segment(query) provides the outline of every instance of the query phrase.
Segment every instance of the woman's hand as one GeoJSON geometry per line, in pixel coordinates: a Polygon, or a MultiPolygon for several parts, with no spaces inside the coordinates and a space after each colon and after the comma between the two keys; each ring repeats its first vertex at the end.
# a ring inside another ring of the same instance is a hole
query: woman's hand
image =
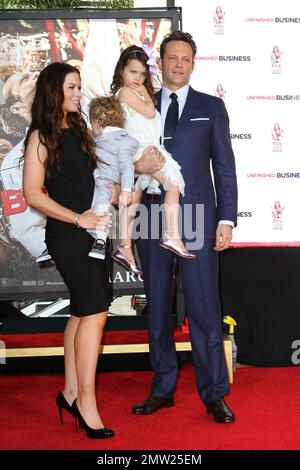
{"type": "Polygon", "coordinates": [[[96,213],[93,209],[89,209],[80,215],[77,221],[80,228],[87,229],[95,229],[97,226],[97,229],[108,231],[112,224],[111,219],[112,214],[110,212],[96,213]]]}

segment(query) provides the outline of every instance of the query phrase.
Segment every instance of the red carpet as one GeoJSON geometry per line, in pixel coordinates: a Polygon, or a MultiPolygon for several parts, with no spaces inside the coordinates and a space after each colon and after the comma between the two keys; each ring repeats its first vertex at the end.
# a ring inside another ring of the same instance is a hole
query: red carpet
{"type": "Polygon", "coordinates": [[[0,421],[0,449],[89,449],[93,450],[156,449],[172,450],[181,449],[300,449],[299,421],[300,415],[298,400],[300,385],[299,368],[239,368],[235,375],[235,382],[231,389],[231,393],[227,400],[237,414],[237,422],[229,425],[215,424],[210,417],[205,414],[205,410],[198,398],[192,365],[185,365],[180,374],[175,400],[175,408],[163,409],[151,416],[136,416],[131,414],[131,405],[144,399],[147,395],[151,372],[101,373],[98,382],[98,401],[104,422],[115,430],[116,436],[112,440],[96,441],[88,439],[82,430],[77,434],[72,416],[65,414],[65,424],[61,428],[54,401],[56,394],[63,387],[63,377],[59,375],[47,376],[1,376],[0,421]]]}

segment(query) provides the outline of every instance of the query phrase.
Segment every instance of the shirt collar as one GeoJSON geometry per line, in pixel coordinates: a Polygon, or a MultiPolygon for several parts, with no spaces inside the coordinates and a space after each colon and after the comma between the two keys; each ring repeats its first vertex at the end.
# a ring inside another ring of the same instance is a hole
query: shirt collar
{"type": "MultiPolygon", "coordinates": [[[[186,84],[186,85],[179,89],[175,92],[178,97],[179,102],[184,103],[186,101],[189,89],[189,84],[186,84]]],[[[162,90],[162,98],[163,100],[167,100],[171,99],[169,97],[171,93],[174,93],[174,91],[167,89],[169,88],[163,87],[162,90]]]]}
{"type": "Polygon", "coordinates": [[[119,127],[113,126],[106,126],[103,130],[101,135],[107,134],[108,133],[113,132],[117,130],[124,130],[119,127]]]}

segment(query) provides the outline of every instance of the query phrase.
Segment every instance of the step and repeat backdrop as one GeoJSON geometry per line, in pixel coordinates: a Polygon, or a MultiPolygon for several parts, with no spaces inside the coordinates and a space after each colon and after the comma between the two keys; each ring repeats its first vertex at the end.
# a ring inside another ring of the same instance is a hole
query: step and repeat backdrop
{"type": "Polygon", "coordinates": [[[300,111],[300,57],[299,53],[300,33],[300,5],[298,0],[252,0],[248,2],[202,0],[196,3],[188,0],[179,0],[175,3],[182,6],[183,23],[182,29],[192,34],[198,47],[194,73],[191,82],[192,86],[200,91],[217,96],[223,99],[229,113],[232,142],[236,158],[239,192],[239,209],[238,226],[234,231],[233,246],[300,246],[300,221],[299,217],[300,183],[299,117],[300,111]]]}

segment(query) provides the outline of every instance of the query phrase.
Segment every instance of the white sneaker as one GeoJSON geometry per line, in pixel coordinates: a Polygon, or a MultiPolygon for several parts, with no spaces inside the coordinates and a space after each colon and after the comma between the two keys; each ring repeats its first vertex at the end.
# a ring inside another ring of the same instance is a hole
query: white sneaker
{"type": "Polygon", "coordinates": [[[36,263],[38,263],[48,260],[52,259],[51,255],[49,253],[47,248],[42,252],[43,253],[36,258],[36,263]]]}
{"type": "Polygon", "coordinates": [[[103,259],[104,261],[106,254],[106,246],[105,242],[101,239],[96,239],[91,250],[88,255],[90,257],[98,259],[103,259]]]}

